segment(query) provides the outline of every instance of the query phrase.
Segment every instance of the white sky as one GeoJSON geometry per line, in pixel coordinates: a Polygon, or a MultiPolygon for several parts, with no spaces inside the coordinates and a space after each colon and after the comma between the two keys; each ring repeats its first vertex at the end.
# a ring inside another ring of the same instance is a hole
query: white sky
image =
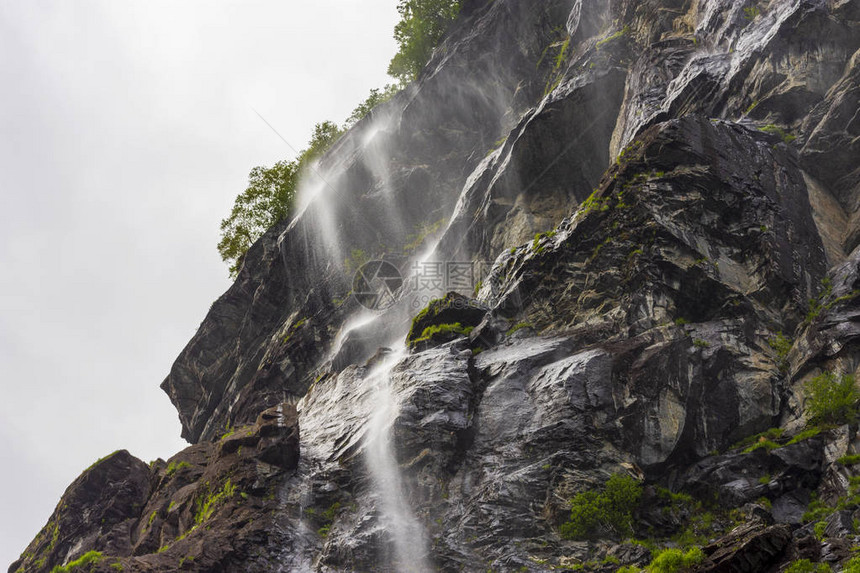
{"type": "Polygon", "coordinates": [[[397,0],[232,1],[146,0],[0,0],[0,385],[0,570],[4,571],[45,523],[67,485],[96,459],[122,447],[146,461],[169,456],[184,447],[175,410],[158,386],[212,303],[228,286],[226,267],[216,252],[220,222],[245,186],[249,169],[294,155],[253,112],[254,107],[296,148],[303,149],[316,122],[328,119],[342,122],[371,89],[386,84],[385,68],[396,47],[392,38],[397,0]]]}

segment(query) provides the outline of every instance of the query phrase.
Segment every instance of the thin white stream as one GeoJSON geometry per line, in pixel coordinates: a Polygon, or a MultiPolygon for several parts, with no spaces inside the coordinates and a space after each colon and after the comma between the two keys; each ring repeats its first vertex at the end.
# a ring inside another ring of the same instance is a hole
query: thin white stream
{"type": "Polygon", "coordinates": [[[392,441],[393,426],[398,414],[398,406],[392,389],[392,371],[406,353],[404,346],[386,356],[383,362],[370,373],[367,381],[373,385],[371,402],[373,410],[369,422],[366,449],[366,464],[374,482],[383,526],[390,534],[394,544],[395,556],[394,566],[397,571],[413,573],[431,573],[427,557],[427,546],[422,525],[412,513],[404,492],[401,473],[394,452],[392,441]]]}

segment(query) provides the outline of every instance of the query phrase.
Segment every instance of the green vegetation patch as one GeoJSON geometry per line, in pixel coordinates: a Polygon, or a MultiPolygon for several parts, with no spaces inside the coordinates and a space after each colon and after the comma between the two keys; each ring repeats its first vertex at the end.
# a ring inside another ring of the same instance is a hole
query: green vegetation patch
{"type": "Polygon", "coordinates": [[[837,464],[838,463],[845,466],[850,466],[860,464],[860,454],[850,454],[841,457],[837,460],[837,464]]]}
{"type": "Polygon", "coordinates": [[[685,551],[675,548],[665,549],[658,552],[650,563],[644,570],[635,566],[629,566],[618,569],[616,573],[683,573],[692,569],[703,562],[705,558],[704,554],[700,548],[695,547],[685,551]]]}
{"type": "Polygon", "coordinates": [[[785,571],[785,573],[831,573],[831,568],[829,564],[823,563],[814,563],[806,559],[802,559],[793,562],[785,571]]]}
{"type": "Polygon", "coordinates": [[[475,327],[470,326],[466,327],[459,323],[453,323],[451,324],[442,324],[429,326],[423,330],[419,338],[410,341],[410,346],[415,346],[421,342],[427,341],[437,337],[449,335],[459,335],[468,336],[475,327]]]}
{"type": "Polygon", "coordinates": [[[598,49],[609,43],[619,39],[629,34],[630,32],[630,27],[625,25],[622,29],[603,39],[597,42],[596,47],[598,49]]]}
{"type": "Polygon", "coordinates": [[[186,468],[190,468],[191,464],[185,461],[182,461],[177,464],[175,461],[169,463],[166,469],[165,474],[167,477],[171,477],[176,473],[186,468]]]}
{"type": "Polygon", "coordinates": [[[221,239],[217,247],[222,258],[229,266],[230,278],[236,278],[250,246],[272,226],[285,219],[292,213],[301,173],[338,140],[343,132],[335,123],[327,121],[316,125],[309,146],[293,161],[280,161],[269,167],[256,166],[250,171],[248,186],[236,199],[230,214],[220,225],[221,239]]]}
{"type": "Polygon", "coordinates": [[[602,492],[588,491],[577,494],[571,501],[571,513],[569,521],[561,525],[560,534],[565,539],[587,539],[599,535],[601,530],[607,530],[620,535],[630,534],[632,527],[632,512],[638,506],[642,493],[642,486],[637,480],[625,475],[615,474],[609,478],[602,492]]]}
{"type": "Polygon", "coordinates": [[[398,51],[389,64],[388,74],[404,83],[414,80],[429,60],[451,22],[456,18],[460,9],[460,2],[456,0],[400,0],[397,9],[401,19],[395,26],[394,36],[398,46],[398,51]]]}
{"type": "Polygon", "coordinates": [[[860,393],[856,386],[854,377],[850,375],[837,376],[834,372],[824,372],[807,382],[804,388],[807,396],[805,409],[811,423],[816,424],[842,424],[854,421],[857,416],[857,403],[860,398],[860,393]]]}
{"type": "Polygon", "coordinates": [[[796,136],[788,133],[780,127],[773,124],[768,124],[758,129],[762,132],[779,136],[783,141],[784,143],[789,144],[796,140],[796,136]]]}
{"type": "Polygon", "coordinates": [[[194,520],[196,526],[208,520],[213,514],[218,505],[234,496],[236,492],[236,488],[229,478],[224,484],[221,489],[214,493],[210,492],[196,500],[196,508],[194,520]]]}
{"type": "Polygon", "coordinates": [[[51,573],[70,573],[80,569],[85,566],[97,563],[103,558],[103,554],[98,551],[89,551],[77,559],[69,563],[65,566],[56,566],[52,568],[51,573]]]}

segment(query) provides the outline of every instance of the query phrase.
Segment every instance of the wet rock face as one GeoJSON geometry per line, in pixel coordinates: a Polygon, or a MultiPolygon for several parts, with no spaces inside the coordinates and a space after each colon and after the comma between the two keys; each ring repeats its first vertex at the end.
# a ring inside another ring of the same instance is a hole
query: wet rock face
{"type": "Polygon", "coordinates": [[[384,428],[405,504],[424,529],[430,566],[443,571],[586,569],[611,573],[620,565],[648,565],[650,552],[623,537],[694,540],[704,551],[697,571],[781,571],[794,559],[846,563],[860,506],[857,421],[807,432],[807,381],[823,373],[854,375],[860,362],[860,287],[858,155],[858,63],[860,2],[850,1],[606,0],[469,2],[418,81],[347,133],[319,164],[331,185],[299,218],[271,229],[249,252],[235,284],[217,302],[162,384],[179,411],[184,437],[197,445],[149,467],[121,451],[93,466],[70,487],[50,521],[11,571],[49,571],[92,550],[105,554],[92,570],[107,571],[117,562],[127,571],[372,571],[384,569],[397,553],[369,443],[384,428]],[[418,317],[391,311],[366,324],[342,266],[352,248],[373,257],[438,241],[438,261],[493,261],[477,292],[451,293],[418,317]],[[627,533],[603,523],[598,540],[569,540],[560,533],[576,494],[600,491],[613,473],[642,479],[645,492],[627,533]],[[421,230],[443,220],[434,235],[421,230]]]}
{"type": "Polygon", "coordinates": [[[102,555],[92,567],[92,571],[191,571],[269,570],[270,560],[260,558],[261,552],[287,543],[278,531],[273,512],[278,506],[276,483],[293,473],[299,462],[299,433],[297,412],[293,406],[283,404],[261,413],[255,424],[239,428],[218,441],[193,446],[175,455],[167,462],[159,459],[148,465],[122,450],[96,462],[66,490],[49,522],[9,571],[45,572],[72,563],[89,552],[98,552],[102,555]]]}
{"type": "Polygon", "coordinates": [[[564,222],[553,235],[501,257],[489,281],[499,311],[510,316],[526,316],[539,326],[558,328],[584,322],[612,321],[620,331],[634,334],[670,321],[702,322],[722,317],[755,316],[771,322],[798,319],[824,272],[824,252],[810,213],[805,183],[790,151],[763,135],[738,126],[697,118],[688,118],[655,126],[629,147],[586,205],[575,217],[564,222]]]}
{"type": "Polygon", "coordinates": [[[130,532],[150,494],[151,488],[149,467],[123,450],[98,461],[67,488],[60,503],[48,523],[39,533],[24,553],[21,559],[10,567],[10,571],[48,571],[98,547],[115,554],[128,554],[131,550],[130,532]]]}

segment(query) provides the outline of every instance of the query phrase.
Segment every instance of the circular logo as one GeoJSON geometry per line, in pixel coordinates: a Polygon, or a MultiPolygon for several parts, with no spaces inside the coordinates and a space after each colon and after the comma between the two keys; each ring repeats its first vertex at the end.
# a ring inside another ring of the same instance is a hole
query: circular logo
{"type": "Polygon", "coordinates": [[[376,311],[385,310],[393,305],[396,301],[396,293],[402,286],[404,281],[397,267],[387,261],[375,260],[364,264],[356,272],[353,279],[353,295],[357,302],[367,309],[376,311]]]}

